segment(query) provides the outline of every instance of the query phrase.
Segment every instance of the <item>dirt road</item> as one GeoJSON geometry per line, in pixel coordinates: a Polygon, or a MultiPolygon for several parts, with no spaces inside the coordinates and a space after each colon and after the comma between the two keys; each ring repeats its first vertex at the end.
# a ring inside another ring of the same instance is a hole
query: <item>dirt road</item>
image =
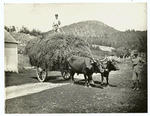
{"type": "Polygon", "coordinates": [[[40,92],[45,90],[57,87],[68,84],[66,83],[59,84],[47,83],[35,83],[31,84],[28,84],[16,86],[12,86],[8,87],[5,89],[6,93],[5,100],[8,99],[10,99],[18,97],[27,95],[40,92]]]}
{"type": "MultiPolygon", "coordinates": [[[[27,95],[40,92],[45,90],[53,88],[58,87],[65,85],[70,84],[69,80],[68,83],[55,83],[47,82],[39,83],[41,82],[33,83],[28,83],[20,85],[6,87],[5,90],[6,94],[5,96],[5,100],[14,98],[27,95]]],[[[78,80],[84,79],[84,76],[82,75],[76,75],[75,73],[75,78],[78,80]]],[[[93,76],[98,76],[101,74],[93,74],[93,76]]]]}

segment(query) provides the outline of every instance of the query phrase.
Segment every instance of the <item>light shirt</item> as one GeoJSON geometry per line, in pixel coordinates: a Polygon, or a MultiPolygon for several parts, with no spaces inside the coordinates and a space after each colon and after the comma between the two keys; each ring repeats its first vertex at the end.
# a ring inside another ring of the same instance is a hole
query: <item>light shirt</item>
{"type": "Polygon", "coordinates": [[[55,19],[53,23],[53,26],[59,26],[60,25],[60,21],[57,19],[55,19]]]}

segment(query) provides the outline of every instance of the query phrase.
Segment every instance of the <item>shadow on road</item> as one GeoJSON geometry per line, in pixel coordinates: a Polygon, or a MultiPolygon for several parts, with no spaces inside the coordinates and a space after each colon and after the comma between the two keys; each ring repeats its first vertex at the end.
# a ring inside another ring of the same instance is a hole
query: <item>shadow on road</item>
{"type": "MultiPolygon", "coordinates": [[[[94,83],[102,86],[102,87],[106,87],[109,86],[105,83],[101,84],[102,83],[98,81],[94,81],[94,83]]],[[[109,84],[110,87],[118,87],[115,85],[109,84]]]]}
{"type": "MultiPolygon", "coordinates": [[[[45,81],[45,82],[56,83],[67,83],[71,81],[69,81],[64,79],[63,77],[59,76],[48,76],[46,80],[45,81]]],[[[29,77],[35,79],[38,81],[37,77],[29,77]]]]}
{"type": "Polygon", "coordinates": [[[29,77],[33,79],[34,79],[38,81],[37,77],[29,77]]]}
{"type": "MultiPolygon", "coordinates": [[[[83,79],[81,80],[75,81],[75,85],[76,84],[80,85],[85,86],[85,79],[83,79]]],[[[92,87],[103,89],[104,88],[100,85],[93,83],[95,84],[90,84],[91,88],[92,87]]]]}

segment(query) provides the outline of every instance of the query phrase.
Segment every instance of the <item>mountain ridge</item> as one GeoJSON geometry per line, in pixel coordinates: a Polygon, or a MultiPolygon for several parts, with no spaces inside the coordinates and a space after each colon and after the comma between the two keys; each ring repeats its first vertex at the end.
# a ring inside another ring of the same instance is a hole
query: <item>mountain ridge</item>
{"type": "MultiPolygon", "coordinates": [[[[63,33],[70,34],[74,34],[79,36],[90,37],[88,36],[97,37],[102,37],[106,35],[118,32],[120,31],[115,29],[114,28],[107,25],[99,21],[95,20],[85,20],[87,21],[82,21],[70,24],[71,25],[66,25],[62,27],[60,27],[60,31],[63,33]]],[[[52,34],[55,32],[52,30],[49,31],[44,33],[44,35],[51,34],[52,34]]]]}

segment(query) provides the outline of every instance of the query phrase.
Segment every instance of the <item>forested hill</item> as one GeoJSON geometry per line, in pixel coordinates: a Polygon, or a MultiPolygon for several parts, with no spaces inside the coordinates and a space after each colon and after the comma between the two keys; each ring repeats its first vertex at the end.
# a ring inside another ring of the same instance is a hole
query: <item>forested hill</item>
{"type": "MultiPolygon", "coordinates": [[[[74,23],[70,25],[62,26],[64,27],[60,28],[60,31],[65,33],[68,34],[74,34],[79,36],[90,37],[90,36],[93,37],[102,37],[109,34],[116,32],[118,32],[117,30],[99,21],[91,20],[87,21],[85,21],[74,23]]],[[[54,33],[53,30],[51,30],[45,33],[47,36],[47,34],[51,34],[54,33]]]]}
{"type": "MultiPolygon", "coordinates": [[[[141,31],[129,30],[122,32],[124,31],[119,31],[99,21],[91,20],[87,21],[84,21],[65,26],[60,28],[60,31],[64,33],[70,34],[74,34],[80,36],[85,39],[88,43],[92,44],[101,45],[124,49],[137,49],[140,51],[146,50],[147,44],[147,31],[141,31]]],[[[42,34],[46,37],[48,37],[49,34],[53,34],[55,32],[52,30],[49,31],[42,34]]]]}

